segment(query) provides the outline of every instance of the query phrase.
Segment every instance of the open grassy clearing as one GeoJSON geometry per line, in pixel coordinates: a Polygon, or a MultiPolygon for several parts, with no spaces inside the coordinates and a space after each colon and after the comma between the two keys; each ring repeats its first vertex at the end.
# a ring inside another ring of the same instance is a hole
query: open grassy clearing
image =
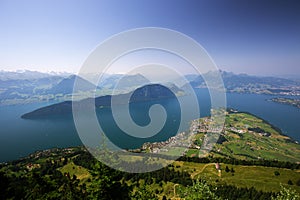
{"type": "Polygon", "coordinates": [[[221,168],[221,175],[216,169],[214,163],[207,163],[209,164],[200,163],[182,162],[176,161],[174,164],[176,170],[180,170],[185,171],[191,174],[191,178],[196,179],[202,178],[208,180],[214,184],[224,184],[233,185],[239,187],[253,187],[258,190],[267,191],[280,191],[280,184],[281,184],[287,187],[290,187],[300,192],[300,186],[296,186],[296,182],[300,180],[300,174],[299,170],[295,170],[276,168],[271,167],[255,166],[244,166],[240,165],[220,164],[221,168]],[[234,171],[233,173],[230,171],[228,172],[225,171],[226,166],[231,170],[231,167],[234,171]],[[288,185],[288,180],[292,181],[293,185],[288,185]],[[280,175],[276,176],[274,173],[276,170],[280,175]]]}
{"type": "Polygon", "coordinates": [[[70,162],[68,163],[59,169],[63,174],[65,173],[69,173],[72,178],[73,175],[77,175],[75,176],[80,180],[85,180],[89,178],[91,178],[91,176],[87,169],[84,168],[80,166],[75,165],[73,162],[70,162]]]}

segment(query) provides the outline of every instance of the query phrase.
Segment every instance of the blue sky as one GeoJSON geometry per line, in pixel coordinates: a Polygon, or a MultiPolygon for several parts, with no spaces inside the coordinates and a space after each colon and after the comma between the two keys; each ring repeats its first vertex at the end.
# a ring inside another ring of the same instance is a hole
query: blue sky
{"type": "Polygon", "coordinates": [[[42,71],[68,71],[76,73],[91,51],[101,42],[112,35],[129,29],[149,26],[169,28],[183,33],[193,38],[203,46],[221,69],[238,73],[246,73],[260,75],[300,74],[300,1],[247,1],[243,0],[181,1],[174,0],[166,1],[161,0],[111,1],[72,0],[68,1],[64,0],[28,0],[24,1],[8,0],[0,0],[0,70],[7,70],[26,69],[42,71]]]}

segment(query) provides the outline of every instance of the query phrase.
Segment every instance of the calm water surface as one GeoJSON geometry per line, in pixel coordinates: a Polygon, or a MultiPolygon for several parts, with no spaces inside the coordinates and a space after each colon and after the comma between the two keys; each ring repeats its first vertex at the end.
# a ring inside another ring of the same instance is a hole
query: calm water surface
{"type": "MultiPolygon", "coordinates": [[[[55,102],[49,102],[47,103],[39,103],[20,105],[0,106],[0,162],[16,159],[27,155],[37,150],[46,149],[54,147],[66,147],[80,145],[82,144],[74,126],[73,120],[69,117],[61,116],[54,119],[30,120],[21,119],[20,116],[25,113],[33,110],[51,104],[55,102]]],[[[300,141],[300,109],[287,105],[280,104],[266,100],[276,96],[251,94],[227,94],[227,106],[243,111],[250,112],[268,121],[281,129],[284,133],[297,140],[300,141]]],[[[123,134],[120,135],[120,131],[111,118],[109,109],[101,109],[98,113],[101,119],[106,119],[101,123],[106,124],[104,128],[112,134],[110,139],[124,148],[134,148],[146,141],[141,139],[135,140],[123,134]]],[[[157,136],[150,138],[150,141],[155,141],[164,140],[176,133],[176,125],[178,118],[173,108],[177,106],[176,101],[172,100],[162,100],[160,103],[168,109],[170,115],[169,122],[157,136]]],[[[138,124],[145,125],[150,120],[145,113],[150,105],[149,103],[140,103],[135,106],[132,111],[136,117],[134,118],[138,124]]],[[[210,100],[207,90],[198,88],[197,92],[199,99],[200,108],[201,112],[201,116],[205,116],[209,115],[210,105],[210,100]]]]}

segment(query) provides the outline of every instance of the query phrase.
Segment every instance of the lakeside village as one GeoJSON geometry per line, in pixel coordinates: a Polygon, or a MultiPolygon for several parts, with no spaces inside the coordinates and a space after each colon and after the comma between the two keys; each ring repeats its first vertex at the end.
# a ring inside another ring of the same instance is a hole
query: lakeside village
{"type": "MultiPolygon", "coordinates": [[[[151,153],[157,153],[155,154],[166,152],[166,153],[172,148],[184,148],[187,150],[181,154],[184,155],[188,149],[195,149],[203,151],[211,150],[216,142],[218,142],[218,138],[223,136],[229,132],[233,132],[239,134],[243,134],[247,132],[254,135],[266,137],[271,137],[271,134],[259,129],[251,129],[246,125],[242,128],[240,127],[238,128],[225,124],[220,128],[214,125],[214,120],[210,117],[205,117],[198,119],[192,120],[190,126],[190,134],[186,134],[186,132],[182,132],[172,137],[165,141],[159,142],[154,142],[152,143],[148,142],[143,144],[141,148],[136,151],[151,153]],[[198,139],[200,143],[196,141],[196,134],[203,134],[204,137],[198,139]],[[215,140],[211,140],[211,136],[217,137],[215,140]]],[[[211,112],[224,112],[226,116],[230,113],[238,113],[238,111],[233,109],[229,109],[228,111],[223,110],[215,111],[212,110],[211,112]]]]}
{"type": "Polygon", "coordinates": [[[281,98],[273,98],[268,101],[272,101],[274,102],[288,105],[293,106],[299,108],[300,108],[300,99],[285,98],[279,97],[281,98]]]}

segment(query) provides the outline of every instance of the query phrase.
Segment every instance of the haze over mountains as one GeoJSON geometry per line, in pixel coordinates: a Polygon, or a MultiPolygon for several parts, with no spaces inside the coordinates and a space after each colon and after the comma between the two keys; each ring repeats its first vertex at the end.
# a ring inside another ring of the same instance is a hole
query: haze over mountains
{"type": "MultiPolygon", "coordinates": [[[[112,89],[118,84],[118,89],[115,93],[126,93],[138,87],[149,84],[149,80],[140,74],[131,75],[113,74],[103,74],[102,80],[97,86],[85,79],[74,74],[62,73],[44,73],[26,70],[24,71],[11,72],[5,71],[0,71],[0,103],[5,104],[23,103],[35,101],[55,100],[59,101],[70,100],[72,95],[74,82],[77,77],[79,82],[79,89],[82,93],[86,93],[87,98],[96,88],[98,93],[95,93],[99,96],[111,93],[112,89]]],[[[300,95],[300,82],[296,80],[274,77],[264,77],[252,76],[245,74],[236,74],[229,72],[222,71],[221,74],[227,92],[250,93],[272,94],[289,95],[300,95]]],[[[192,87],[196,88],[207,87],[202,77],[194,74],[189,74],[185,76],[186,79],[192,87]]],[[[93,82],[97,82],[98,75],[94,75],[94,77],[88,77],[93,82]]],[[[214,72],[208,72],[205,77],[214,77],[214,72]]]]}
{"type": "Polygon", "coordinates": [[[60,75],[56,74],[50,74],[30,71],[18,72],[10,72],[0,71],[0,102],[3,103],[9,104],[13,103],[38,101],[51,100],[66,100],[71,98],[71,96],[76,78],[79,86],[77,89],[78,92],[86,93],[86,96],[96,90],[101,94],[106,94],[100,92],[114,89],[115,85],[121,80],[119,90],[121,90],[116,92],[122,93],[130,91],[132,88],[147,84],[149,80],[139,74],[133,75],[126,75],[126,76],[118,74],[112,75],[105,74],[103,81],[98,84],[98,86],[83,78],[73,74],[64,74],[60,75]]]}
{"type": "MultiPolygon", "coordinates": [[[[264,76],[266,77],[253,76],[245,74],[236,74],[229,72],[221,71],[221,75],[227,92],[248,93],[269,94],[292,95],[300,95],[300,81],[282,78],[276,77],[264,76]]],[[[200,76],[199,76],[189,83],[193,87],[206,87],[204,79],[200,76]]],[[[213,80],[215,73],[213,72],[208,72],[205,76],[213,80]]]]}
{"type": "Polygon", "coordinates": [[[36,79],[47,78],[52,76],[56,76],[65,78],[73,74],[66,72],[52,72],[46,73],[37,71],[25,70],[9,71],[5,71],[1,70],[0,73],[0,80],[4,81],[7,80],[29,80],[36,79]]]}
{"type": "Polygon", "coordinates": [[[76,78],[79,86],[78,90],[83,91],[88,91],[95,90],[96,86],[90,82],[80,77],[75,75],[72,75],[68,77],[63,79],[59,82],[58,83],[53,85],[50,89],[44,91],[45,93],[56,94],[72,94],[73,90],[73,86],[75,82],[76,78]]]}

